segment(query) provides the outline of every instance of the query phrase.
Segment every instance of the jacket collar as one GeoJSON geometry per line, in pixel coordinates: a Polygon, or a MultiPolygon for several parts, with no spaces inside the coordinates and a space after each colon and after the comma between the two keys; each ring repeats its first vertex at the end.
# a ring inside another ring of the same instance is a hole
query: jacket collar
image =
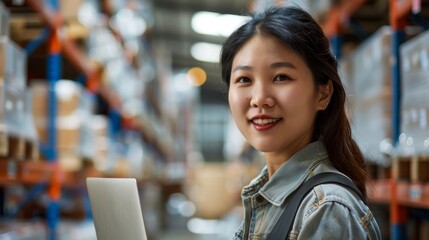
{"type": "Polygon", "coordinates": [[[276,206],[281,206],[290,194],[296,190],[309,176],[313,169],[320,164],[328,160],[328,156],[323,143],[321,140],[312,142],[296,153],[284,164],[279,168],[269,180],[267,167],[264,168],[259,176],[253,180],[250,184],[243,189],[242,196],[244,197],[256,192],[259,188],[259,192],[267,201],[276,206]]]}

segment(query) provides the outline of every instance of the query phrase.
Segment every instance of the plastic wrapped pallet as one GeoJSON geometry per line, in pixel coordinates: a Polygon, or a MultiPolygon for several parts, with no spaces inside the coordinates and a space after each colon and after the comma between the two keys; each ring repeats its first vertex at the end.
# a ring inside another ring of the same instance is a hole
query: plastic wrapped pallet
{"type": "Polygon", "coordinates": [[[428,30],[401,45],[400,51],[401,55],[402,90],[401,109],[401,129],[404,134],[400,146],[401,153],[424,155],[429,154],[429,94],[429,34],[428,30]]]}
{"type": "Polygon", "coordinates": [[[385,26],[381,28],[377,31],[357,48],[352,55],[352,63],[353,73],[352,77],[353,85],[353,91],[358,99],[370,99],[378,96],[386,92],[391,92],[391,40],[392,36],[391,29],[385,26]]]}
{"type": "Polygon", "coordinates": [[[352,123],[354,136],[362,151],[366,159],[377,163],[384,166],[386,158],[384,159],[382,150],[380,149],[382,144],[390,141],[392,135],[391,132],[391,95],[388,94],[384,96],[382,95],[377,98],[369,99],[358,99],[355,103],[353,113],[354,113],[352,123]]]}
{"type": "Polygon", "coordinates": [[[3,1],[0,1],[0,37],[7,36],[9,35],[9,12],[6,8],[3,3],[3,1]]]}
{"type": "Polygon", "coordinates": [[[352,125],[356,140],[362,150],[364,155],[367,159],[381,164],[385,163],[385,159],[380,147],[385,141],[390,142],[392,134],[391,125],[391,104],[392,100],[391,87],[391,29],[388,27],[382,27],[356,49],[351,56],[352,67],[351,86],[352,97],[351,98],[353,109],[352,125]]]}
{"type": "Polygon", "coordinates": [[[0,82],[4,82],[11,87],[18,89],[24,89],[26,85],[26,70],[27,58],[25,53],[23,49],[15,43],[5,36],[0,39],[0,82]]]}
{"type": "Polygon", "coordinates": [[[94,104],[95,101],[93,96],[90,92],[86,91],[82,91],[80,102],[80,116],[81,120],[80,135],[79,152],[81,156],[87,159],[94,159],[96,156],[96,148],[95,143],[96,139],[96,134],[92,126],[94,124],[93,120],[94,104]]]}
{"type": "Polygon", "coordinates": [[[38,148],[39,142],[38,137],[32,112],[32,94],[31,89],[26,89],[25,92],[25,100],[23,117],[24,127],[23,125],[24,136],[26,143],[25,151],[26,159],[31,160],[37,160],[39,157],[39,153],[38,148]]]}
{"type": "Polygon", "coordinates": [[[25,129],[24,114],[25,94],[23,90],[12,88],[7,85],[0,84],[0,121],[1,143],[0,156],[5,156],[5,155],[19,159],[21,159],[24,157],[25,145],[24,141],[25,129]]]}

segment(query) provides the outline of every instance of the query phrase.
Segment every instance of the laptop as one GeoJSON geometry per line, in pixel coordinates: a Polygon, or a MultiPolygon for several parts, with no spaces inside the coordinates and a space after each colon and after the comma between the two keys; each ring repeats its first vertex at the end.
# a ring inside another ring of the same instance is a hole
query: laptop
{"type": "Polygon", "coordinates": [[[134,178],[87,178],[86,182],[88,190],[90,202],[97,238],[99,240],[117,240],[121,239],[134,240],[147,240],[139,198],[137,183],[134,178]]]}

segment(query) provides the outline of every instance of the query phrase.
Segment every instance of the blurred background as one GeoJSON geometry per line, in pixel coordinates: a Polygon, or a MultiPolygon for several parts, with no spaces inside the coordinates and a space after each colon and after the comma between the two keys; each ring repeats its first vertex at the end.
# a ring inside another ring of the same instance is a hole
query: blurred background
{"type": "Polygon", "coordinates": [[[339,62],[339,70],[349,96],[347,107],[355,137],[366,158],[370,180],[368,186],[371,207],[379,223],[384,239],[429,239],[429,160],[429,31],[429,1],[401,0],[265,0],[1,0],[0,5],[0,239],[96,239],[85,181],[86,177],[131,177],[137,179],[144,218],[149,239],[231,239],[243,218],[240,195],[242,187],[258,174],[264,164],[260,154],[245,142],[232,121],[226,99],[226,89],[221,80],[218,57],[221,45],[228,35],[247,20],[248,13],[261,11],[268,6],[289,4],[299,6],[310,12],[320,24],[331,42],[332,50],[339,62]]]}

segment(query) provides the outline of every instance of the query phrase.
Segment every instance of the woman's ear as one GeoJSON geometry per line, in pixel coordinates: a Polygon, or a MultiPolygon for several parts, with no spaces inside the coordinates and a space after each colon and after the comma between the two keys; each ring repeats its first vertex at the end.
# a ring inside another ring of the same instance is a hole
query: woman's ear
{"type": "Polygon", "coordinates": [[[324,110],[328,107],[331,97],[333,93],[333,85],[331,80],[327,80],[329,81],[324,85],[320,85],[318,88],[318,97],[317,110],[324,110]]]}

